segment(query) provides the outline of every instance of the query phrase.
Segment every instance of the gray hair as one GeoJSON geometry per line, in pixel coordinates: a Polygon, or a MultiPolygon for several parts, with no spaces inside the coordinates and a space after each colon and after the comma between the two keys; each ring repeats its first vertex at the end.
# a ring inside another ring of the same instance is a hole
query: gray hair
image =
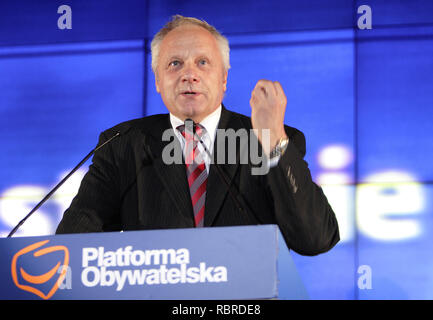
{"type": "Polygon", "coordinates": [[[186,17],[179,15],[174,15],[170,21],[161,29],[156,34],[153,39],[151,43],[151,52],[152,62],[151,64],[154,74],[156,71],[158,61],[160,45],[165,36],[171,31],[176,28],[183,25],[187,25],[187,24],[200,26],[210,32],[215,38],[220,49],[221,54],[225,71],[227,71],[230,67],[229,48],[229,44],[227,38],[222,35],[216,28],[208,24],[206,21],[197,19],[192,17],[186,17]]]}

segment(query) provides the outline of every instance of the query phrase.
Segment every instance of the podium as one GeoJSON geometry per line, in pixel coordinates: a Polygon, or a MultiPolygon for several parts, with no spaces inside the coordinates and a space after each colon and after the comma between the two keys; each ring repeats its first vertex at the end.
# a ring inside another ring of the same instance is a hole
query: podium
{"type": "Polygon", "coordinates": [[[69,300],[144,299],[175,300],[284,299],[308,299],[307,294],[277,225],[200,228],[77,234],[33,237],[0,238],[0,249],[2,260],[0,267],[1,286],[0,299],[69,300]]]}

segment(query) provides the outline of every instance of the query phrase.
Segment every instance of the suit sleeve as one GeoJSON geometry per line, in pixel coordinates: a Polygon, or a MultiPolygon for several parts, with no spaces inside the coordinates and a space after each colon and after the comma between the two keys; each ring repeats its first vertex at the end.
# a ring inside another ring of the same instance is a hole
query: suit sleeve
{"type": "Polygon", "coordinates": [[[274,203],[275,217],[287,244],[289,248],[303,255],[316,255],[330,250],[340,239],[338,225],[335,215],[324,194],[322,189],[313,182],[308,165],[304,160],[305,152],[305,138],[302,132],[295,130],[289,137],[290,141],[286,150],[276,166],[270,169],[268,176],[268,182],[274,203]]]}
{"type": "MultiPolygon", "coordinates": [[[[114,159],[112,148],[113,142],[96,151],[88,171],[82,181],[78,193],[71,203],[70,207],[66,210],[60,223],[55,234],[72,233],[97,232],[115,230],[117,224],[119,208],[118,175],[118,171],[114,159]]],[[[99,145],[107,140],[106,134],[102,133],[99,139],[99,145]]]]}

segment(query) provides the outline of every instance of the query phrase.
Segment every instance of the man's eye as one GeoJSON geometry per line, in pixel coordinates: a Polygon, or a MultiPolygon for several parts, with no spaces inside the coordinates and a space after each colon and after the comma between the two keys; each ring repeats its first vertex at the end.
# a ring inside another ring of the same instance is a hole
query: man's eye
{"type": "Polygon", "coordinates": [[[206,65],[208,63],[207,60],[203,59],[199,61],[199,64],[202,65],[206,65]]]}
{"type": "Polygon", "coordinates": [[[176,66],[180,65],[180,61],[177,60],[173,60],[175,61],[170,62],[169,66],[176,66]]]}

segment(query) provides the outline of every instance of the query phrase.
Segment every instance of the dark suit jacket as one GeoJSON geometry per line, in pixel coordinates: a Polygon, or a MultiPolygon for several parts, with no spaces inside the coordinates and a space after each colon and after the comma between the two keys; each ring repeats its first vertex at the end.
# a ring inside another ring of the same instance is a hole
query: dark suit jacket
{"type": "MultiPolygon", "coordinates": [[[[106,141],[118,131],[123,134],[96,152],[88,172],[83,179],[78,193],[65,213],[55,233],[70,233],[149,229],[188,228],[194,227],[193,212],[184,164],[176,164],[166,165],[162,159],[162,150],[169,142],[162,141],[163,131],[171,128],[168,114],[151,116],[125,122],[105,131],[101,134],[99,143],[106,141]]],[[[306,151],[304,135],[299,130],[286,126],[285,128],[290,141],[286,151],[275,167],[271,168],[267,175],[251,175],[251,164],[221,164],[221,168],[230,181],[231,190],[241,202],[244,209],[239,210],[217,172],[211,163],[208,179],[205,206],[204,227],[262,224],[278,224],[289,248],[301,254],[312,255],[328,251],[339,241],[338,225],[334,213],[320,187],[313,183],[307,164],[303,159],[306,151]]],[[[250,118],[227,110],[223,107],[218,129],[231,129],[252,129],[250,118]]],[[[220,149],[217,145],[224,142],[215,140],[214,152],[220,149]]]]}

